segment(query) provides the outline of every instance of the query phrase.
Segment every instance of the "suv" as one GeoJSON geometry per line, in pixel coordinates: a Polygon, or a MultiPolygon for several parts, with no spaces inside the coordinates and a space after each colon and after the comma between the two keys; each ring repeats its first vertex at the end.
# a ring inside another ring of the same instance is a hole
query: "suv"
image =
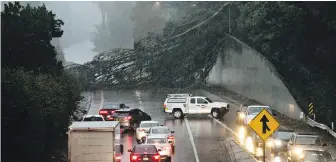
{"type": "Polygon", "coordinates": [[[229,104],[225,102],[214,102],[209,99],[209,98],[201,96],[196,96],[190,97],[193,95],[191,94],[167,94],[167,96],[166,100],[164,104],[164,108],[166,113],[172,113],[175,118],[181,118],[186,114],[210,114],[215,118],[222,118],[225,114],[229,112],[229,104]]]}
{"type": "Polygon", "coordinates": [[[265,109],[271,114],[274,116],[276,116],[276,114],[272,112],[271,108],[269,106],[257,105],[248,105],[250,106],[244,105],[239,108],[239,110],[237,110],[236,119],[236,123],[240,125],[246,125],[256,116],[264,109],[265,109]]]}
{"type": "Polygon", "coordinates": [[[294,133],[290,139],[287,146],[288,153],[288,161],[296,161],[300,159],[303,155],[303,151],[308,148],[311,149],[320,149],[323,147],[321,146],[326,146],[326,144],[321,144],[321,141],[318,135],[314,134],[306,133],[294,133]]]}

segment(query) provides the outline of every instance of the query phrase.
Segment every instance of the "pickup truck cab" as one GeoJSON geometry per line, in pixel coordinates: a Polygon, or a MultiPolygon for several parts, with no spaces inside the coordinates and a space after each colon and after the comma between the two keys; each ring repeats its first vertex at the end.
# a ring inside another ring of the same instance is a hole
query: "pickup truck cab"
{"type": "Polygon", "coordinates": [[[210,114],[215,118],[222,118],[228,111],[229,113],[229,104],[225,102],[214,102],[208,98],[207,97],[199,96],[192,96],[192,94],[167,94],[167,97],[164,104],[164,109],[165,113],[170,113],[171,115],[172,113],[175,118],[181,118],[186,114],[210,114]]]}

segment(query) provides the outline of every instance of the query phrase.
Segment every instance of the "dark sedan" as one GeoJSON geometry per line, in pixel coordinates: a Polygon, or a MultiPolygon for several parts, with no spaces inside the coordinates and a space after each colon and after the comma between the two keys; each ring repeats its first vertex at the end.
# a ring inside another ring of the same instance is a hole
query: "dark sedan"
{"type": "Polygon", "coordinates": [[[120,123],[121,128],[136,130],[141,121],[150,121],[151,119],[151,118],[148,114],[144,112],[139,109],[118,109],[120,110],[116,110],[114,114],[110,116],[116,121],[119,121],[120,123]]]}
{"type": "Polygon", "coordinates": [[[130,162],[160,162],[161,160],[161,158],[159,152],[160,151],[162,150],[156,148],[155,145],[139,144],[137,145],[135,145],[133,149],[128,150],[129,153],[130,151],[130,162]]]}

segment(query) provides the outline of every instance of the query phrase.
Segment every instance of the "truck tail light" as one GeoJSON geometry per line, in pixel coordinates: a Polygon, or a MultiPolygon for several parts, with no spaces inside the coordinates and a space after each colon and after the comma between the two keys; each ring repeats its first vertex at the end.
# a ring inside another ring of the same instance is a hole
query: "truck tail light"
{"type": "Polygon", "coordinates": [[[160,155],[155,155],[152,157],[156,160],[160,159],[160,155]]]}
{"type": "Polygon", "coordinates": [[[138,156],[134,155],[132,155],[132,160],[137,160],[138,158],[138,156]]]}
{"type": "Polygon", "coordinates": [[[121,156],[117,155],[119,156],[116,156],[116,159],[119,160],[121,159],[121,156]]]}
{"type": "Polygon", "coordinates": [[[108,111],[104,110],[100,110],[99,113],[99,115],[104,115],[108,114],[108,111]]]}

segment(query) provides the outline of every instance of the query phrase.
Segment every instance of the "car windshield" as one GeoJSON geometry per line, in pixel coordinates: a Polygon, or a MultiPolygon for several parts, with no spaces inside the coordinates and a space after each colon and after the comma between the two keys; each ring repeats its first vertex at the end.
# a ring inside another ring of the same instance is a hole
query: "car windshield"
{"type": "Polygon", "coordinates": [[[249,107],[248,109],[248,113],[251,114],[257,114],[263,110],[263,109],[267,109],[268,112],[271,113],[271,110],[267,107],[249,107]]]}
{"type": "Polygon", "coordinates": [[[147,144],[162,144],[167,143],[167,142],[166,138],[150,138],[148,139],[147,140],[147,144]]]}
{"type": "Polygon", "coordinates": [[[208,98],[204,98],[210,103],[213,103],[213,101],[208,98]]]}
{"type": "Polygon", "coordinates": [[[120,104],[113,103],[115,104],[106,104],[105,103],[104,108],[109,109],[116,109],[120,108],[120,104]]]}
{"type": "Polygon", "coordinates": [[[88,117],[84,118],[83,122],[84,121],[105,121],[100,117],[88,117]]]}
{"type": "Polygon", "coordinates": [[[282,140],[288,140],[292,137],[293,133],[294,132],[277,132],[276,134],[276,138],[282,140]]]}
{"type": "Polygon", "coordinates": [[[317,146],[321,145],[320,139],[317,137],[302,137],[298,136],[295,141],[295,144],[300,145],[317,145],[317,146]]]}
{"type": "Polygon", "coordinates": [[[170,133],[169,129],[167,128],[156,128],[151,130],[153,131],[150,133],[155,134],[166,134],[170,133]]]}
{"type": "Polygon", "coordinates": [[[159,124],[157,123],[143,123],[139,126],[142,128],[149,127],[159,126],[159,124]]]}
{"type": "Polygon", "coordinates": [[[150,154],[156,154],[157,152],[156,147],[153,145],[147,145],[149,146],[143,145],[137,145],[134,149],[134,153],[141,154],[145,153],[150,154]]]}
{"type": "Polygon", "coordinates": [[[331,156],[328,152],[316,151],[307,151],[306,154],[305,160],[310,161],[320,161],[318,162],[332,161],[332,157],[331,156]]]}

